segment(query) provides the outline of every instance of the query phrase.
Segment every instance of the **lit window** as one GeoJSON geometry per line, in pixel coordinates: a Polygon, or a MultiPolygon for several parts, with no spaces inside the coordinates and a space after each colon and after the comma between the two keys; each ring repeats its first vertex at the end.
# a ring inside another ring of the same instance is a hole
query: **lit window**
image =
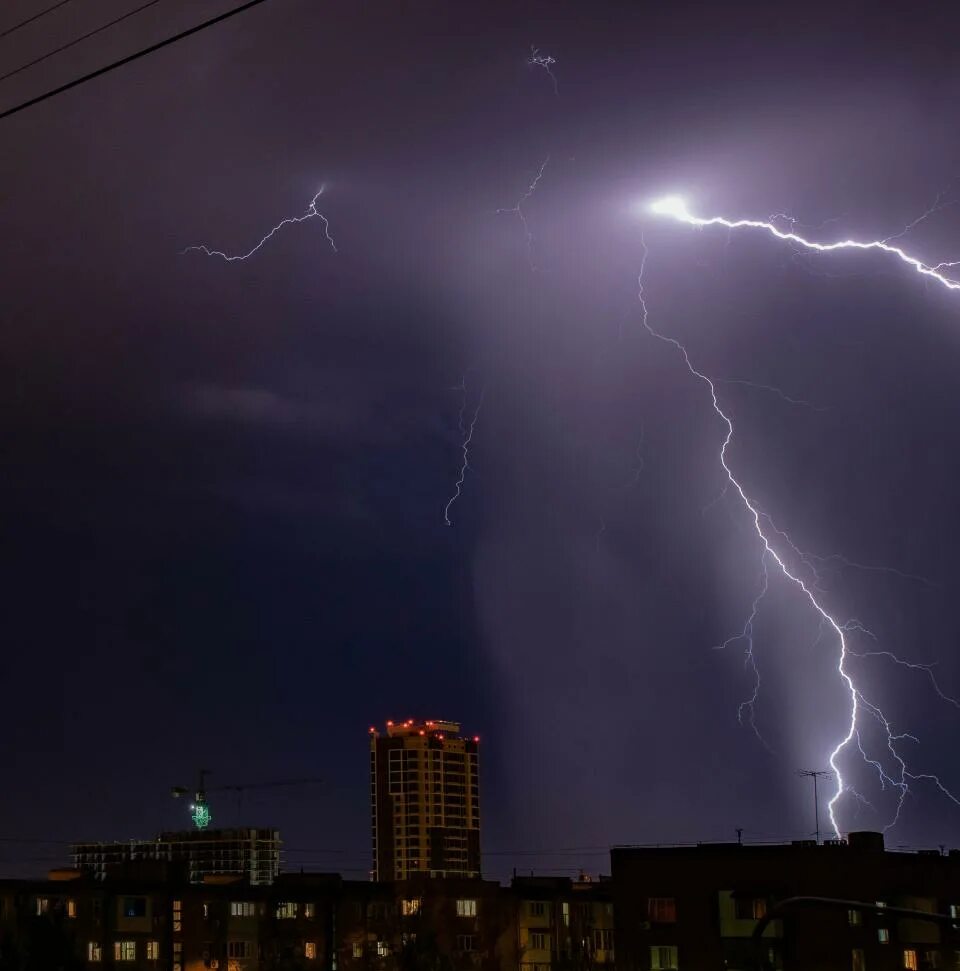
{"type": "Polygon", "coordinates": [[[363,946],[362,942],[353,942],[352,947],[352,956],[354,959],[358,959],[362,958],[363,954],[363,946]]]}
{"type": "Polygon", "coordinates": [[[457,899],[457,916],[462,917],[476,917],[477,913],[477,903],[476,899],[457,899]]]}
{"type": "Polygon", "coordinates": [[[420,911],[421,902],[419,898],[408,898],[401,901],[401,911],[403,916],[412,916],[417,915],[420,911]]]}
{"type": "Polygon", "coordinates": [[[762,898],[736,898],[734,902],[735,912],[735,918],[742,920],[760,920],[766,915],[767,905],[766,899],[762,898]]]}
{"type": "Polygon", "coordinates": [[[650,949],[650,966],[653,971],[675,971],[678,967],[678,948],[675,946],[652,946],[650,949]]]}
{"type": "Polygon", "coordinates": [[[381,940],[377,940],[377,953],[378,957],[387,957],[390,953],[390,948],[388,942],[381,940]]]}
{"type": "Polygon", "coordinates": [[[49,898],[38,897],[36,900],[36,915],[39,916],[46,914],[48,912],[50,904],[49,898]]]}
{"type": "Polygon", "coordinates": [[[76,918],[77,914],[77,907],[75,899],[67,899],[65,904],[66,916],[69,918],[76,918]]]}
{"type": "Polygon", "coordinates": [[[251,917],[255,916],[256,910],[256,903],[249,901],[231,901],[231,916],[242,917],[251,917]]]}
{"type": "Polygon", "coordinates": [[[464,952],[474,952],[474,935],[457,935],[457,951],[464,952]]]}
{"type": "Polygon", "coordinates": [[[102,947],[100,943],[91,941],[92,942],[88,942],[87,951],[87,958],[88,962],[98,962],[102,961],[102,947]]]}
{"type": "Polygon", "coordinates": [[[304,917],[312,920],[315,916],[315,903],[309,902],[304,904],[304,917]]]}
{"type": "Polygon", "coordinates": [[[851,953],[851,967],[852,971],[866,971],[865,955],[863,949],[853,949],[851,953]]]}
{"type": "Polygon", "coordinates": [[[248,941],[242,941],[233,940],[228,942],[228,958],[248,958],[252,956],[252,944],[248,941]]]}
{"type": "Polygon", "coordinates": [[[903,968],[907,971],[918,971],[918,955],[916,949],[905,949],[903,953],[903,968]]]}
{"type": "Polygon", "coordinates": [[[202,902],[202,915],[204,920],[208,920],[210,917],[210,902],[202,902]]]}
{"type": "Polygon", "coordinates": [[[304,957],[307,959],[316,959],[317,953],[317,946],[315,942],[305,942],[304,947],[304,957]]]}
{"type": "Polygon", "coordinates": [[[182,952],[183,946],[182,942],[173,942],[173,958],[172,971],[182,971],[182,952]]]}
{"type": "Polygon", "coordinates": [[[173,922],[173,931],[178,933],[182,931],[182,900],[173,900],[172,904],[173,922]]]}
{"type": "Polygon", "coordinates": [[[594,929],[594,948],[598,951],[609,951],[613,950],[613,929],[594,929]]]}
{"type": "Polygon", "coordinates": [[[851,926],[860,926],[862,923],[862,913],[856,909],[848,909],[848,924],[851,926]]]}
{"type": "Polygon", "coordinates": [[[297,917],[298,911],[298,902],[278,902],[276,913],[277,918],[282,919],[293,919],[297,917]]]}
{"type": "Polygon", "coordinates": [[[547,933],[530,931],[528,937],[528,946],[530,950],[550,950],[550,937],[547,933]]]}
{"type": "Polygon", "coordinates": [[[676,922],[676,903],[675,898],[670,897],[648,898],[648,906],[647,910],[648,918],[651,922],[660,923],[671,923],[676,922]]]}
{"type": "Polygon", "coordinates": [[[146,944],[146,959],[151,960],[157,960],[159,957],[159,941],[148,941],[146,944]]]}
{"type": "Polygon", "coordinates": [[[131,940],[129,941],[118,941],[114,942],[114,961],[136,961],[136,942],[131,940]]]}
{"type": "Polygon", "coordinates": [[[570,922],[570,907],[568,902],[561,902],[561,920],[564,925],[568,926],[570,922]]]}
{"type": "Polygon", "coordinates": [[[530,915],[536,917],[542,917],[546,915],[546,904],[542,901],[530,901],[528,904],[530,915]]]}
{"type": "Polygon", "coordinates": [[[884,944],[889,943],[890,938],[889,934],[889,930],[886,928],[879,928],[877,932],[878,942],[884,944]]]}

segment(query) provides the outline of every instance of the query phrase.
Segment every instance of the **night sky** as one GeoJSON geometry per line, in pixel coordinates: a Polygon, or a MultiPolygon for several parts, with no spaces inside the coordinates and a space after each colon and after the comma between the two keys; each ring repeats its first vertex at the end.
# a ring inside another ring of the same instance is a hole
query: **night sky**
{"type": "MultiPolygon", "coordinates": [[[[211,768],[210,785],[322,776],[321,787],[210,797],[215,823],[280,827],[291,865],[363,876],[369,868],[368,726],[395,717],[455,718],[482,738],[485,871],[606,869],[609,843],[803,836],[813,831],[813,794],[796,769],[821,768],[848,725],[836,640],[792,587],[774,576],[755,623],[759,739],[736,713],[754,689],[741,642],[713,649],[742,628],[762,580],[759,542],[718,465],[724,428],[675,350],[643,331],[636,292],[641,253],[651,325],[683,341],[737,425],[728,457],[752,496],[803,551],[837,558],[820,563],[824,603],[842,622],[855,618],[876,636],[853,635],[852,647],[929,664],[944,695],[960,694],[957,439],[960,422],[960,298],[882,254],[810,256],[760,233],[697,230],[648,215],[644,202],[679,191],[700,216],[794,216],[812,238],[881,238],[900,231],[939,199],[944,206],[898,241],[930,264],[960,258],[959,19],[942,3],[737,4],[270,0],[247,13],[0,123],[0,424],[3,575],[0,834],[2,873],[39,872],[63,858],[67,839],[124,839],[189,824],[168,790],[211,768]],[[283,217],[301,215],[320,186],[336,254],[316,219],[283,228],[250,261],[229,263],[183,249],[194,244],[244,253],[283,217]],[[460,469],[462,384],[469,420],[482,394],[462,495],[443,518],[460,469]],[[537,190],[523,203],[531,244],[514,208],[547,158],[537,190]],[[553,57],[556,82],[529,60],[531,44],[553,57]]],[[[935,692],[928,673],[877,656],[850,660],[862,690],[886,713],[916,774],[936,773],[959,792],[958,709],[935,692]]],[[[0,84],[0,110],[230,7],[221,0],[164,0],[115,29],[0,84]]],[[[1,74],[133,7],[134,2],[73,3],[0,41],[1,74]]],[[[888,845],[958,845],[960,806],[920,779],[887,836],[888,845]]],[[[852,787],[838,805],[841,829],[880,829],[892,821],[898,795],[853,748],[840,759],[852,787]]],[[[41,0],[4,3],[1,30],[47,5],[41,0]]],[[[862,743],[885,759],[876,719],[864,719],[862,743]]]]}

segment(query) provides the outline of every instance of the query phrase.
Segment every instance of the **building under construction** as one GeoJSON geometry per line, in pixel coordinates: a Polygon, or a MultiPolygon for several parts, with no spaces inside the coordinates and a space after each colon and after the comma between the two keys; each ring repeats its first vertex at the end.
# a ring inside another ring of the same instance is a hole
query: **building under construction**
{"type": "Polygon", "coordinates": [[[88,842],[72,844],[71,849],[73,867],[91,873],[101,881],[111,872],[142,861],[160,861],[180,865],[190,883],[200,883],[210,878],[238,876],[251,885],[268,885],[273,883],[280,871],[281,859],[281,840],[278,830],[238,828],[167,832],[160,833],[155,839],[108,842],[88,842]]]}

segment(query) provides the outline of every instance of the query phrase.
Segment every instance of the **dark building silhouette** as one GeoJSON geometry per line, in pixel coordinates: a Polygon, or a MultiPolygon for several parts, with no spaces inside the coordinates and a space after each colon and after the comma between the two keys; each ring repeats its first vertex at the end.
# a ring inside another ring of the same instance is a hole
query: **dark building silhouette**
{"type": "Polygon", "coordinates": [[[379,880],[401,880],[420,873],[443,877],[479,877],[480,868],[479,738],[461,737],[459,723],[438,720],[421,722],[411,720],[401,723],[387,722],[385,735],[370,727],[370,755],[373,877],[379,880]]]}
{"type": "Polygon", "coordinates": [[[109,872],[102,881],[76,870],[59,871],[52,880],[0,880],[0,963],[8,953],[27,957],[46,971],[74,967],[123,969],[127,971],[312,971],[517,971],[521,968],[603,970],[611,966],[609,884],[550,880],[517,880],[509,887],[477,879],[419,877],[394,883],[346,881],[335,874],[283,874],[270,886],[221,877],[201,884],[187,882],[182,867],[152,861],[109,872]],[[593,953],[595,939],[606,949],[598,956],[593,953]]]}
{"type": "Polygon", "coordinates": [[[617,966],[623,971],[775,968],[785,971],[897,971],[960,967],[960,854],[934,851],[916,853],[886,852],[880,833],[851,833],[848,840],[804,841],[782,845],[707,844],[689,847],[649,848],[616,847],[611,853],[616,923],[617,966]],[[958,915],[956,923],[926,919],[923,915],[958,915]],[[759,941],[753,938],[759,924],[771,917],[759,941]]]}

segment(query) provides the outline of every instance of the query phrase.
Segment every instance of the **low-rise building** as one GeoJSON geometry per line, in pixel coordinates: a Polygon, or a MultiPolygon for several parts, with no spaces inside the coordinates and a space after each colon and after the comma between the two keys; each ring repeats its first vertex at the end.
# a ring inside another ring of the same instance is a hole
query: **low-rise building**
{"type": "Polygon", "coordinates": [[[881,833],[851,833],[848,840],[808,841],[774,845],[707,844],[683,847],[616,847],[611,852],[617,964],[624,971],[703,971],[707,969],[809,971],[897,971],[960,967],[960,852],[886,852],[881,833]]]}

